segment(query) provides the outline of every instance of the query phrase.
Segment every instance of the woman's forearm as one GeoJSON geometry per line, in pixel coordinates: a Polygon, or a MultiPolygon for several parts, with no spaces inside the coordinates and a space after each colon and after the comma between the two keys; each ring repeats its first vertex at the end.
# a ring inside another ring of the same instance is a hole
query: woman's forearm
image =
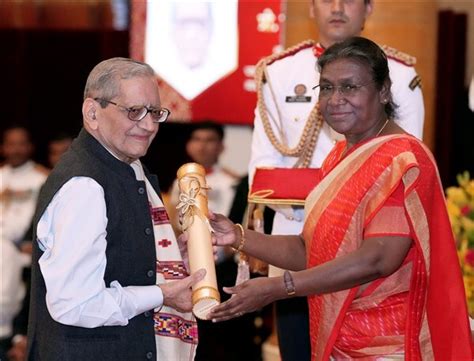
{"type": "Polygon", "coordinates": [[[335,292],[361,285],[381,277],[385,277],[391,274],[399,268],[405,257],[412,242],[411,239],[404,237],[391,237],[389,238],[374,238],[365,241],[361,248],[349,254],[342,256],[318,266],[299,272],[293,274],[293,278],[296,290],[298,296],[304,296],[335,292]]]}
{"type": "MultiPolygon", "coordinates": [[[[250,230],[245,230],[244,234],[245,242],[242,251],[252,256],[262,260],[277,267],[297,271],[305,269],[306,263],[305,245],[301,237],[292,235],[267,235],[250,230]]],[[[237,243],[237,248],[240,243],[237,243]]]]}

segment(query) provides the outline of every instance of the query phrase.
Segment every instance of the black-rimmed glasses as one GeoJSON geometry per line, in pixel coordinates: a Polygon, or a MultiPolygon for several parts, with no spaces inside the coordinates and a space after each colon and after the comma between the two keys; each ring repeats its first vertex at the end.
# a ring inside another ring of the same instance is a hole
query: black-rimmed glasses
{"type": "Polygon", "coordinates": [[[316,91],[317,88],[319,88],[319,96],[325,98],[331,97],[337,89],[339,94],[346,97],[350,97],[356,95],[359,89],[374,82],[372,81],[364,84],[343,84],[338,86],[326,84],[320,84],[313,87],[313,91],[316,91]]]}
{"type": "Polygon", "coordinates": [[[148,113],[150,113],[152,118],[153,122],[157,123],[161,123],[166,121],[170,114],[169,110],[165,108],[155,109],[157,108],[150,108],[146,106],[138,106],[126,107],[118,104],[112,101],[100,98],[94,98],[95,101],[108,103],[114,105],[119,108],[123,110],[128,112],[128,118],[133,121],[138,122],[145,118],[148,113]]]}

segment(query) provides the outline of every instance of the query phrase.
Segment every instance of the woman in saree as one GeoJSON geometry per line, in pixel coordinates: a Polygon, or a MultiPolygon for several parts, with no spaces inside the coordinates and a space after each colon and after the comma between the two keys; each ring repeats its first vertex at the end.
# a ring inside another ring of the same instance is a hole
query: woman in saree
{"type": "Polygon", "coordinates": [[[418,360],[472,360],[469,325],[464,290],[453,238],[446,210],[443,191],[434,159],[425,145],[402,130],[394,121],[396,105],[392,101],[387,60],[382,50],[370,40],[355,37],[328,48],[318,61],[321,72],[319,87],[319,105],[324,118],[334,130],[344,135],[346,140],[337,143],[323,164],[321,180],[306,200],[305,228],[300,236],[270,236],[242,229],[220,215],[211,215],[215,245],[228,245],[288,271],[281,277],[253,279],[225,290],[234,297],[215,308],[209,316],[216,321],[225,320],[257,309],[276,300],[297,296],[307,296],[310,308],[310,328],[313,360],[391,360],[395,359],[418,360]]]}

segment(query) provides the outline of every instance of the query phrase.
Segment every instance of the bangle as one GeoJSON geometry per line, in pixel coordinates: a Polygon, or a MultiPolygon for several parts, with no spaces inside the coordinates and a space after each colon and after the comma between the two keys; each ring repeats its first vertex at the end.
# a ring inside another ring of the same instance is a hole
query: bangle
{"type": "Polygon", "coordinates": [[[243,248],[245,244],[246,238],[245,240],[244,230],[241,224],[238,223],[234,225],[236,226],[240,229],[241,237],[240,242],[237,248],[233,247],[230,247],[236,252],[240,252],[243,248]]]}

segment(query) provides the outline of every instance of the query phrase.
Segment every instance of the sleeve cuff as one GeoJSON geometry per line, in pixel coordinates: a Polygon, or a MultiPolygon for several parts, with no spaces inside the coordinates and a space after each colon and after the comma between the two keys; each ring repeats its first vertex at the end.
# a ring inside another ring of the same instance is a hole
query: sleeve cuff
{"type": "MultiPolygon", "coordinates": [[[[134,302],[135,305],[136,315],[140,314],[146,311],[152,310],[156,308],[161,308],[163,304],[163,294],[161,288],[157,285],[151,285],[149,286],[131,286],[123,287],[123,291],[127,293],[134,302]]],[[[116,281],[111,283],[111,287],[117,287],[116,281]]]]}

